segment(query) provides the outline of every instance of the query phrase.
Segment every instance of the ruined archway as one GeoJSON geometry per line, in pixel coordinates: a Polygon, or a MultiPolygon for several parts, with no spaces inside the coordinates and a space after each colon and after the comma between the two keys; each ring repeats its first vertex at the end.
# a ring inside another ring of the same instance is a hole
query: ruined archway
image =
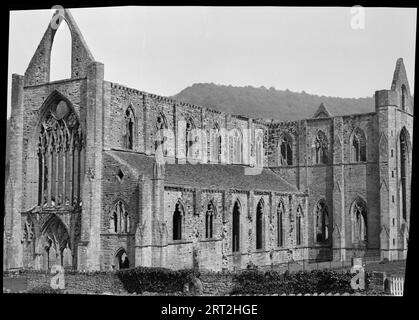
{"type": "Polygon", "coordinates": [[[114,269],[117,270],[126,269],[130,267],[130,264],[128,256],[126,250],[123,248],[119,248],[116,253],[114,259],[114,269]]]}
{"type": "Polygon", "coordinates": [[[64,267],[71,268],[73,265],[73,256],[70,236],[67,228],[58,216],[54,214],[46,221],[41,230],[41,240],[40,244],[42,247],[42,254],[41,269],[48,270],[54,265],[60,265],[64,267]]]}

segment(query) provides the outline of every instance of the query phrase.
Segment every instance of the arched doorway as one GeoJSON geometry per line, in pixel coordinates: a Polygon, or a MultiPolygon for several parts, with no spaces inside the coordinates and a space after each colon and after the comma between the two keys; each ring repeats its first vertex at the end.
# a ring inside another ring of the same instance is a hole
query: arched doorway
{"type": "Polygon", "coordinates": [[[41,243],[43,251],[42,269],[48,270],[54,265],[60,265],[64,267],[71,268],[72,266],[72,254],[70,238],[68,231],[66,227],[62,221],[54,214],[44,225],[41,232],[41,243]]]}
{"type": "Polygon", "coordinates": [[[115,255],[114,264],[114,269],[118,270],[130,268],[130,263],[125,249],[124,248],[120,248],[115,255]]]}

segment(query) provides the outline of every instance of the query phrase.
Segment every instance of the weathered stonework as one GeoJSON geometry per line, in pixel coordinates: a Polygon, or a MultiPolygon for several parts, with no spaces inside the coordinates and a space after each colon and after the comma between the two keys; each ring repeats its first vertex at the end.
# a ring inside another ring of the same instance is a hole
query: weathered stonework
{"type": "Polygon", "coordinates": [[[104,65],[94,60],[69,11],[65,10],[63,22],[68,24],[72,35],[72,75],[70,79],[49,82],[50,54],[55,31],[49,26],[24,76],[13,75],[10,138],[10,174],[6,184],[4,246],[4,268],[46,269],[57,263],[79,270],[110,270],[132,266],[158,266],[176,269],[191,268],[214,270],[245,268],[249,265],[267,266],[308,259],[345,261],[355,256],[376,255],[392,260],[406,257],[409,225],[413,116],[413,103],[402,60],[398,59],[391,89],[376,91],[376,111],[372,113],[333,117],[322,104],[313,118],[290,122],[267,121],[231,115],[137,90],[104,80],[104,65]],[[48,163],[39,161],[40,132],[48,127],[48,114],[55,117],[60,103],[76,116],[80,145],[71,149],[56,134],[47,143],[48,163]],[[174,133],[172,137],[162,137],[159,129],[168,129],[174,133]],[[67,203],[62,200],[69,189],[74,201],[67,203]],[[265,167],[256,175],[249,175],[247,170],[261,167],[265,167]],[[192,129],[204,129],[196,135],[190,133],[192,129]],[[157,162],[163,151],[165,164],[157,162]],[[325,207],[320,215],[319,202],[325,207]]]}

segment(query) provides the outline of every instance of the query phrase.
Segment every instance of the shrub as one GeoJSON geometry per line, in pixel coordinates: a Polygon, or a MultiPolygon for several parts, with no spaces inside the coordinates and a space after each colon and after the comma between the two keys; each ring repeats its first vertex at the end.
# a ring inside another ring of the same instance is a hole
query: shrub
{"type": "Polygon", "coordinates": [[[62,294],[64,291],[61,289],[54,289],[52,288],[48,285],[39,285],[29,290],[28,293],[35,294],[62,294]]]}
{"type": "MultiPolygon", "coordinates": [[[[354,291],[351,287],[350,283],[353,276],[348,272],[343,273],[329,270],[314,270],[310,272],[302,271],[291,274],[288,272],[281,274],[276,271],[268,271],[264,272],[255,270],[242,272],[234,276],[235,285],[231,294],[286,294],[323,293],[353,293],[354,291]]],[[[368,286],[369,280],[369,273],[366,273],[366,286],[368,286]]]]}
{"type": "Polygon", "coordinates": [[[120,279],[125,289],[130,293],[154,292],[167,293],[182,292],[185,284],[190,282],[195,277],[199,277],[199,273],[197,271],[189,269],[179,270],[173,270],[164,268],[150,267],[137,267],[135,268],[119,270],[117,273],[118,278],[120,279]]]}

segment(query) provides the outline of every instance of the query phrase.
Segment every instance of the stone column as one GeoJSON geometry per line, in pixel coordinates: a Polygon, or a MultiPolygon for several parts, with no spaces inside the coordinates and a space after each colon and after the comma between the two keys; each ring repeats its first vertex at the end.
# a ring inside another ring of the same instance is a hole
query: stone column
{"type": "MultiPolygon", "coordinates": [[[[379,165],[380,197],[380,246],[381,258],[388,258],[390,261],[393,257],[392,251],[395,250],[394,258],[397,258],[397,253],[391,239],[397,236],[397,228],[392,226],[392,218],[396,218],[397,207],[397,203],[392,203],[391,198],[392,195],[396,196],[398,193],[396,180],[391,178],[391,168],[395,168],[397,163],[396,148],[397,143],[395,139],[390,139],[389,127],[394,121],[395,108],[397,108],[400,100],[397,92],[389,90],[375,91],[375,97],[376,109],[378,117],[379,139],[379,155],[378,159],[379,165]]],[[[374,241],[369,231],[368,238],[370,246],[370,240],[374,241]]],[[[369,226],[370,221],[367,222],[369,226]]]]}
{"type": "Polygon", "coordinates": [[[143,175],[139,177],[139,190],[138,205],[139,211],[138,224],[135,236],[135,242],[136,246],[135,251],[135,266],[145,266],[149,267],[153,266],[152,261],[152,218],[153,220],[151,204],[152,200],[151,193],[152,195],[152,184],[150,179],[143,175]]]}
{"type": "Polygon", "coordinates": [[[332,212],[329,212],[329,233],[332,238],[332,246],[333,260],[338,261],[342,261],[346,260],[346,226],[345,201],[344,169],[345,158],[344,160],[343,136],[343,117],[335,117],[333,120],[333,134],[334,138],[333,145],[333,162],[335,165],[333,168],[334,185],[333,183],[333,205],[332,212]]]}
{"type": "Polygon", "coordinates": [[[101,223],[102,201],[102,164],[103,138],[103,91],[104,65],[99,62],[92,62],[87,69],[87,94],[86,117],[86,144],[83,192],[81,227],[81,241],[78,247],[78,269],[96,270],[100,270],[100,237],[101,223]]]}
{"type": "Polygon", "coordinates": [[[164,215],[164,164],[159,164],[155,162],[153,167],[152,190],[151,209],[152,207],[152,233],[153,255],[157,265],[155,266],[166,267],[167,265],[167,244],[168,238],[166,221],[164,215]]]}
{"type": "Polygon", "coordinates": [[[24,99],[24,91],[23,87],[24,81],[24,77],[13,73],[12,78],[11,112],[10,125],[10,129],[8,138],[10,143],[9,162],[9,180],[6,184],[5,205],[5,217],[4,242],[7,249],[4,251],[5,257],[3,264],[6,269],[23,267],[23,262],[21,238],[22,238],[21,221],[21,216],[23,195],[23,145],[24,123],[23,119],[24,107],[23,103],[24,99]]]}

